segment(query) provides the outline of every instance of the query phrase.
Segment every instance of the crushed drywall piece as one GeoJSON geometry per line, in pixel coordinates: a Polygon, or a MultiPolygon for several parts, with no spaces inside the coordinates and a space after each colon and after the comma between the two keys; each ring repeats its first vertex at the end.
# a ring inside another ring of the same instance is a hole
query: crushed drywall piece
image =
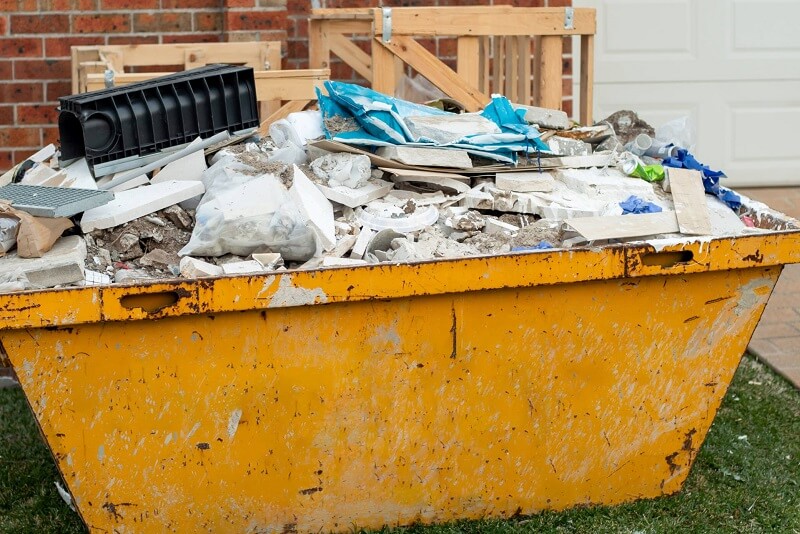
{"type": "Polygon", "coordinates": [[[421,183],[438,188],[444,188],[455,191],[457,193],[465,193],[470,190],[469,179],[465,181],[448,177],[442,173],[440,175],[436,173],[396,173],[394,169],[382,169],[391,174],[393,182],[408,182],[421,183]]]}
{"type": "Polygon", "coordinates": [[[345,267],[362,265],[366,265],[367,263],[365,260],[352,258],[347,258],[327,257],[328,256],[322,258],[322,267],[345,267]]]}
{"type": "Polygon", "coordinates": [[[525,110],[524,120],[530,124],[535,124],[545,128],[564,130],[570,128],[570,121],[566,112],[560,110],[537,107],[518,104],[511,104],[515,110],[525,110]]]}
{"type": "Polygon", "coordinates": [[[55,177],[59,173],[45,164],[40,163],[35,165],[25,173],[19,183],[25,185],[42,185],[55,177]]]}
{"type": "Polygon", "coordinates": [[[682,234],[693,235],[709,235],[712,231],[710,216],[705,197],[705,192],[702,181],[702,174],[698,171],[676,168],[667,168],[666,170],[669,175],[669,183],[679,227],[682,234]]]}
{"type": "Polygon", "coordinates": [[[433,141],[438,144],[452,144],[468,136],[484,134],[497,134],[501,133],[499,126],[492,121],[477,113],[465,113],[459,114],[428,115],[407,117],[403,120],[412,134],[419,140],[433,141]]]}
{"type": "Polygon", "coordinates": [[[282,256],[278,253],[254,253],[251,257],[261,265],[264,270],[274,270],[279,267],[283,266],[284,262],[282,256]]]}
{"type": "MultiPolygon", "coordinates": [[[[176,160],[171,162],[164,166],[150,181],[154,184],[172,180],[199,181],[203,172],[207,169],[206,159],[202,147],[176,160]]],[[[198,143],[194,146],[200,146],[196,139],[193,143],[198,143]]]]}
{"type": "Polygon", "coordinates": [[[226,263],[221,266],[224,274],[228,275],[252,273],[264,272],[263,266],[257,260],[244,260],[246,261],[241,261],[226,263]]]}
{"type": "Polygon", "coordinates": [[[383,197],[393,188],[393,184],[382,180],[370,179],[363,185],[357,188],[353,188],[341,185],[330,187],[315,182],[316,186],[324,195],[328,199],[348,207],[353,208],[364,205],[372,201],[383,197]]]}
{"type": "Polygon", "coordinates": [[[432,148],[405,146],[388,146],[378,148],[377,155],[381,157],[397,161],[404,164],[409,165],[450,168],[454,169],[467,168],[472,168],[472,162],[467,151],[455,149],[432,148]]]}
{"type": "Polygon", "coordinates": [[[224,272],[222,267],[188,256],[181,258],[180,265],[180,275],[186,278],[195,278],[221,276],[224,272]]]}
{"type": "Polygon", "coordinates": [[[371,175],[371,162],[367,156],[347,153],[330,153],[317,158],[309,166],[316,176],[327,181],[328,187],[343,186],[356,189],[366,185],[371,175]]]}
{"type": "Polygon", "coordinates": [[[366,251],[368,245],[377,232],[377,231],[364,227],[359,234],[351,252],[350,257],[356,259],[362,259],[366,251]]]}
{"type": "Polygon", "coordinates": [[[488,234],[505,234],[510,235],[520,230],[518,226],[513,225],[492,217],[487,217],[485,220],[484,232],[488,234]]]}
{"type": "Polygon", "coordinates": [[[612,239],[617,239],[674,233],[679,231],[678,222],[674,211],[664,211],[659,213],[641,214],[635,214],[616,216],[590,217],[569,219],[564,221],[589,241],[612,239]]]}
{"type": "Polygon", "coordinates": [[[150,214],[167,207],[201,194],[205,191],[203,183],[198,181],[170,181],[120,192],[115,194],[115,199],[106,205],[86,211],[81,220],[81,228],[85,234],[96,229],[110,228],[150,214]]]}
{"type": "Polygon", "coordinates": [[[45,288],[85,281],[85,262],[87,255],[86,243],[81,236],[67,236],[57,240],[51,249],[38,258],[20,258],[15,251],[8,254],[0,262],[0,277],[19,271],[25,274],[29,281],[32,288],[45,288]]]}
{"type": "Polygon", "coordinates": [[[498,189],[517,192],[548,192],[554,190],[554,178],[549,172],[526,171],[528,172],[501,173],[497,173],[495,177],[495,184],[498,189]]]}
{"type": "Polygon", "coordinates": [[[334,219],[332,205],[315,184],[294,164],[292,185],[288,192],[290,196],[307,217],[324,250],[331,250],[336,244],[334,219]]]}
{"type": "Polygon", "coordinates": [[[592,153],[591,145],[582,141],[558,136],[553,136],[547,140],[548,146],[553,153],[562,156],[590,156],[592,153]]]}

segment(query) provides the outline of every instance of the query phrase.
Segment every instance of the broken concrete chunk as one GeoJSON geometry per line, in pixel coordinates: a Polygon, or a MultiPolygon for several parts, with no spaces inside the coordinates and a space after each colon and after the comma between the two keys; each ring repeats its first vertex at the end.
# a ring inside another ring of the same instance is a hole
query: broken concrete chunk
{"type": "Polygon", "coordinates": [[[491,217],[487,217],[485,220],[484,232],[488,234],[503,234],[512,235],[521,229],[517,226],[513,225],[491,217]]]}
{"type": "Polygon", "coordinates": [[[247,261],[230,262],[221,266],[223,273],[227,275],[264,272],[264,270],[261,264],[255,260],[245,260],[247,261]]]}
{"type": "Polygon", "coordinates": [[[355,189],[366,186],[371,174],[371,162],[367,156],[347,153],[334,153],[324,155],[311,162],[310,167],[316,176],[327,181],[329,187],[343,186],[355,189]]]}
{"type": "Polygon", "coordinates": [[[472,162],[467,151],[455,149],[431,148],[404,146],[379,147],[376,155],[386,158],[408,165],[461,169],[472,168],[472,162]]]}
{"type": "Polygon", "coordinates": [[[162,249],[156,248],[143,255],[138,261],[141,265],[155,267],[164,269],[172,265],[179,265],[180,261],[180,257],[176,254],[167,252],[162,249]]]}
{"type": "Polygon", "coordinates": [[[406,117],[404,121],[412,134],[419,140],[428,140],[440,144],[452,144],[468,136],[484,134],[499,134],[502,130],[493,122],[477,113],[464,113],[459,114],[427,115],[406,117]]]}
{"type": "Polygon", "coordinates": [[[326,198],[330,200],[351,208],[353,208],[364,205],[372,201],[383,197],[391,190],[394,185],[392,183],[381,180],[370,179],[366,184],[357,188],[353,188],[345,186],[337,186],[329,187],[315,182],[316,187],[321,191],[326,198]]]}
{"type": "Polygon", "coordinates": [[[177,205],[173,205],[164,209],[163,214],[178,228],[184,230],[191,231],[193,227],[193,222],[192,218],[184,209],[177,205]]]}
{"type": "Polygon", "coordinates": [[[191,257],[187,256],[180,259],[180,275],[186,278],[196,278],[217,276],[221,276],[224,272],[222,267],[191,257]]]}
{"type": "Polygon", "coordinates": [[[592,154],[591,145],[582,141],[557,136],[553,136],[547,142],[549,147],[552,152],[561,156],[588,156],[592,154]]]}
{"type": "Polygon", "coordinates": [[[149,214],[201,194],[205,191],[203,183],[198,181],[170,181],[117,193],[113,201],[103,206],[86,211],[81,220],[81,227],[84,233],[97,229],[110,228],[149,214]]]}
{"type": "Polygon", "coordinates": [[[536,107],[518,104],[511,104],[515,110],[525,110],[524,120],[530,124],[535,124],[545,128],[564,130],[570,128],[570,121],[566,112],[559,110],[536,107]]]}
{"type": "Polygon", "coordinates": [[[550,173],[544,172],[528,171],[530,172],[497,173],[495,179],[496,188],[504,190],[519,192],[548,192],[553,190],[554,186],[554,178],[550,173]]]}
{"type": "Polygon", "coordinates": [[[154,278],[151,274],[144,270],[138,269],[119,269],[114,276],[114,281],[119,284],[132,284],[147,280],[151,280],[154,278]]]}
{"type": "Polygon", "coordinates": [[[85,262],[87,255],[86,242],[79,236],[70,236],[58,239],[51,249],[38,258],[21,258],[14,252],[9,253],[0,262],[0,277],[18,271],[25,274],[32,288],[46,288],[83,281],[85,277],[85,262]]]}

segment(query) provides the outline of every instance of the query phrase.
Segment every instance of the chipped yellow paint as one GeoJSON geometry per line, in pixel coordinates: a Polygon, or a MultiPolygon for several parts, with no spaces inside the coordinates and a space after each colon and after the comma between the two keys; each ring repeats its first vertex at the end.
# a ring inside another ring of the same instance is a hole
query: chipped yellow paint
{"type": "Polygon", "coordinates": [[[514,255],[400,266],[380,266],[107,288],[90,288],[0,296],[0,338],[79,510],[91,531],[140,532],[250,532],[339,530],[533,512],[591,503],[610,504],[676,492],[681,487],[784,264],[798,260],[797,233],[734,240],[714,240],[658,250],[650,246],[514,255]]]}

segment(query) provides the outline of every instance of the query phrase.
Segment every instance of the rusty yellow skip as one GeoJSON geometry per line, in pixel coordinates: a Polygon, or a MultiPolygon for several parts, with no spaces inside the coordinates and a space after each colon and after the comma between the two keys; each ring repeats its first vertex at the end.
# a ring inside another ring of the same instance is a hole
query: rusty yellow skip
{"type": "Polygon", "coordinates": [[[528,513],[592,503],[610,504],[672,493],[680,489],[784,264],[800,261],[800,231],[701,241],[655,249],[647,245],[476,258],[409,265],[386,265],[132,286],[42,291],[0,296],[0,337],[79,512],[92,532],[311,532],[528,513]]]}

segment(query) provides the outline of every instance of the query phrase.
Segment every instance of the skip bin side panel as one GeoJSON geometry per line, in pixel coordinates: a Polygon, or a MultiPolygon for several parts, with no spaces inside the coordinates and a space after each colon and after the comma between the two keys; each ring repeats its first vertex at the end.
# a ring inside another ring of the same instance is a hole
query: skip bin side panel
{"type": "Polygon", "coordinates": [[[594,503],[610,504],[677,491],[683,482],[779,274],[779,266],[674,276],[658,276],[228,313],[0,332],[0,337],[87,525],[117,532],[339,530],[486,516],[501,516],[594,503]]]}

